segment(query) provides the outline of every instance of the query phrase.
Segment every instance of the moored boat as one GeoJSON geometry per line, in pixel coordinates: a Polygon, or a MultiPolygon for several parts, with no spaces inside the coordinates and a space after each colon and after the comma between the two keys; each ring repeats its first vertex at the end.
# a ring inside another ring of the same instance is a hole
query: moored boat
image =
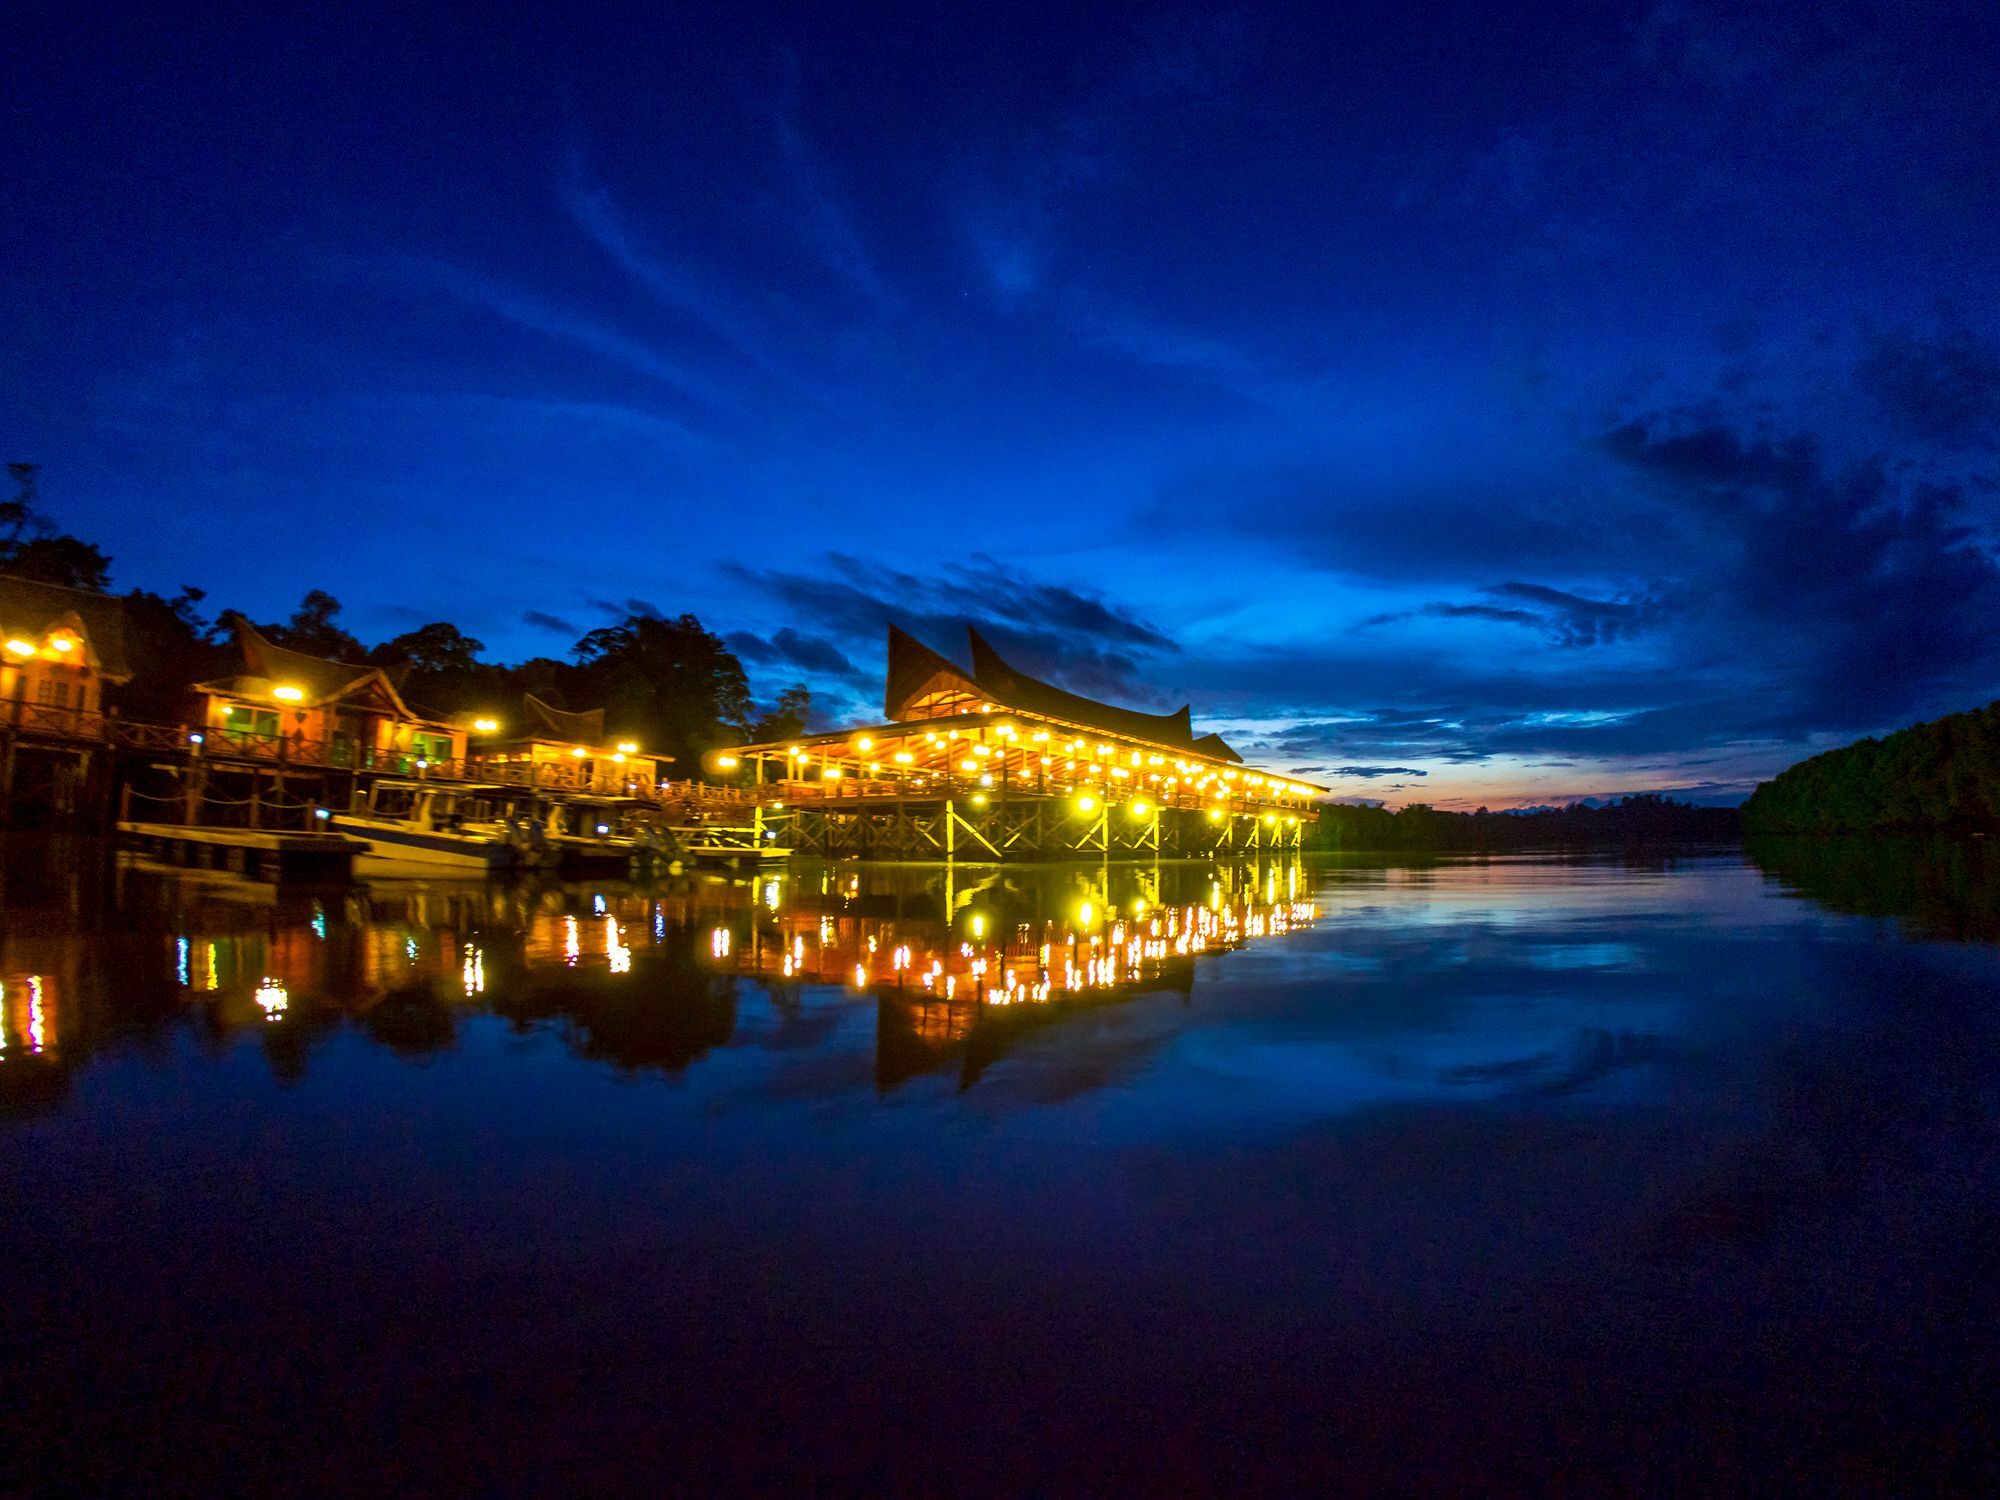
{"type": "Polygon", "coordinates": [[[502,788],[448,786],[425,782],[381,781],[371,787],[365,806],[333,816],[332,828],[367,843],[369,859],[489,873],[554,866],[558,857],[528,799],[502,788]]]}

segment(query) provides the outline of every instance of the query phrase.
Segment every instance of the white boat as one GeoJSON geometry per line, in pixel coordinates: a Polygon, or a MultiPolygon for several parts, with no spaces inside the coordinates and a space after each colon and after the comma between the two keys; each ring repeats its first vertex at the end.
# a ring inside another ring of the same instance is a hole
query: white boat
{"type": "Polygon", "coordinates": [[[400,781],[380,781],[371,786],[365,807],[332,816],[331,828],[365,842],[371,858],[404,864],[486,873],[553,866],[558,858],[527,798],[506,789],[400,781]]]}

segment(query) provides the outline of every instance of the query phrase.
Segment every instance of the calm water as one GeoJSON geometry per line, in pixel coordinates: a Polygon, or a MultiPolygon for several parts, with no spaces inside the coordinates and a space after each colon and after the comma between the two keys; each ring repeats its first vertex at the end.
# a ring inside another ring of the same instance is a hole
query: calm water
{"type": "Polygon", "coordinates": [[[1723,1483],[1905,1492],[1992,1479],[2000,1190],[2000,886],[1987,850],[1805,846],[1635,864],[1528,859],[942,871],[800,865],[779,877],[543,887],[394,884],[314,900],[211,877],[111,867],[88,845],[0,845],[0,1482],[103,1493],[657,1493],[778,1487],[840,1493],[1342,1489],[1686,1492],[1723,1483]]]}

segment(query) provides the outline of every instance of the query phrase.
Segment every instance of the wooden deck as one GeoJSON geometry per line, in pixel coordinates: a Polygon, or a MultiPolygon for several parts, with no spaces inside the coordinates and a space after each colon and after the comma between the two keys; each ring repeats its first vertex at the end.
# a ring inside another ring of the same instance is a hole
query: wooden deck
{"type": "Polygon", "coordinates": [[[335,833],[288,832],[194,826],[123,820],[117,826],[122,843],[174,864],[229,871],[263,880],[345,883],[353,879],[353,860],[368,847],[362,841],[335,833]]]}

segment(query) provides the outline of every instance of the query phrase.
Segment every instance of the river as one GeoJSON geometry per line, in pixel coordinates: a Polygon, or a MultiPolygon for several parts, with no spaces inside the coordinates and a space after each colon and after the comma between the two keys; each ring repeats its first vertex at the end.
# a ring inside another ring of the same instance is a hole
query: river
{"type": "Polygon", "coordinates": [[[1902,1491],[1981,1483],[1992,1474],[2000,1143],[2000,886],[1986,849],[1810,845],[1641,857],[1333,858],[1278,864],[915,868],[845,865],[560,886],[390,882],[319,896],[115,861],[90,843],[18,837],[0,847],[0,1488],[92,1493],[1131,1492],[1298,1489],[1603,1493],[1785,1488],[1902,1491]]]}

